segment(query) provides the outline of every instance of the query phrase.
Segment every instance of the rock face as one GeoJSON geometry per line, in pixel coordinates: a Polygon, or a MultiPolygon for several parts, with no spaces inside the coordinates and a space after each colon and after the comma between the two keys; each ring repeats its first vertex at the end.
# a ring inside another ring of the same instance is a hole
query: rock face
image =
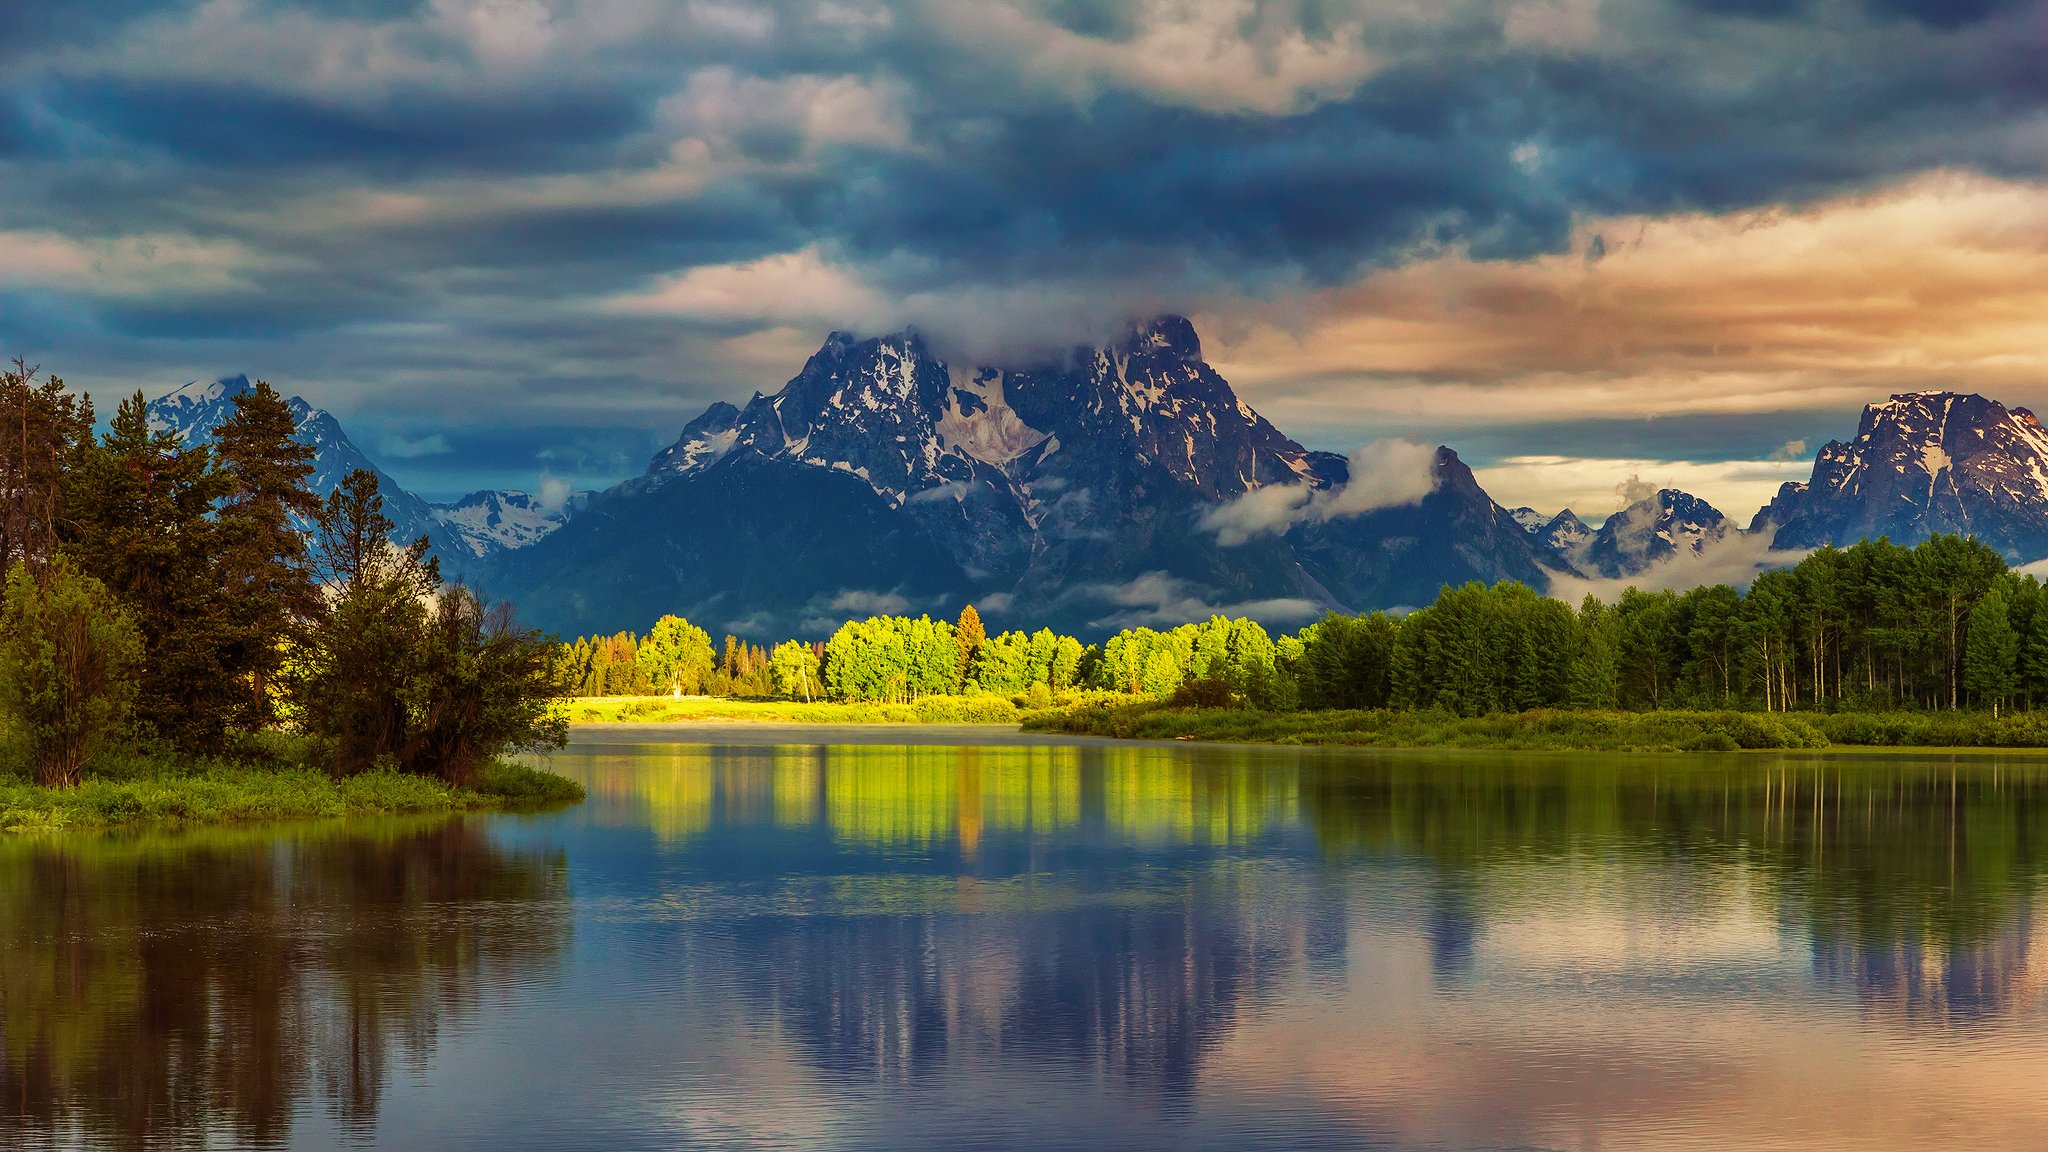
{"type": "Polygon", "coordinates": [[[1656,563],[1684,551],[1696,555],[1738,530],[1735,523],[1705,501],[1679,490],[1665,489],[1641,499],[1609,517],[1589,539],[1575,558],[1580,572],[1614,578],[1637,575],[1656,563]]]}
{"type": "MultiPolygon", "coordinates": [[[[402,487],[361,451],[331,414],[294,395],[287,400],[297,427],[294,438],[314,449],[309,487],[322,497],[338,488],[348,473],[362,468],[375,474],[386,514],[394,523],[392,539],[405,543],[426,535],[446,569],[460,573],[470,561],[531,544],[564,522],[575,501],[550,511],[524,492],[478,492],[448,506],[431,503],[402,487]]],[[[188,443],[209,443],[217,426],[233,415],[235,398],[254,387],[245,375],[204,383],[195,382],[148,403],[147,410],[151,428],[175,434],[188,443]]]]}
{"type": "Polygon", "coordinates": [[[480,490],[451,503],[429,505],[436,520],[458,534],[472,555],[480,558],[529,546],[561,527],[590,496],[587,492],[552,501],[526,492],[509,490],[480,490]]]}
{"type": "Polygon", "coordinates": [[[564,528],[491,564],[492,583],[539,623],[568,633],[643,627],[665,611],[759,638],[813,631],[869,610],[953,612],[971,599],[997,622],[1052,624],[1091,634],[1138,622],[1178,622],[1216,608],[1303,620],[1326,608],[1425,603],[1446,580],[1518,578],[1538,583],[1561,560],[1486,496],[1453,452],[1420,453],[1403,502],[1348,500],[1349,461],[1303,448],[1246,405],[1205,361],[1192,324],[1171,315],[1135,327],[1113,342],[1033,365],[965,367],[944,363],[915,332],[862,340],[835,333],[779,393],[707,409],[637,478],[599,495],[564,528]]]}
{"type": "Polygon", "coordinates": [[[1585,554],[1593,539],[1594,531],[1575,515],[1569,507],[1550,517],[1532,508],[1522,507],[1514,510],[1511,515],[1530,535],[1542,552],[1560,559],[1571,571],[1583,573],[1587,567],[1585,554]]]}
{"type": "Polygon", "coordinates": [[[2028,409],[2007,407],[1981,396],[1942,392],[1905,393],[1866,407],[1854,439],[1829,442],[1820,450],[1809,482],[1785,484],[1752,524],[1752,531],[1770,531],[1776,548],[1789,549],[1851,544],[1862,538],[1883,536],[1910,545],[1940,532],[1969,534],[2000,551],[2013,563],[2048,557],[2048,433],[2028,409]]]}

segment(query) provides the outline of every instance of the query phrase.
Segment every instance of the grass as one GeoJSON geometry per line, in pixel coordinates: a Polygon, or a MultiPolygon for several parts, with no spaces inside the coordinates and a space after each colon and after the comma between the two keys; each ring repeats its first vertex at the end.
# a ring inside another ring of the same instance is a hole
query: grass
{"type": "Polygon", "coordinates": [[[1835,745],[1939,747],[2048,747],[2048,716],[2024,714],[1996,719],[1980,713],[1779,714],[1727,711],[1620,712],[1547,710],[1464,718],[1433,712],[1368,711],[1266,712],[1249,710],[1175,708],[1156,701],[1088,704],[1034,713],[1023,720],[1025,730],[1142,739],[1174,739],[1281,744],[1612,751],[1720,751],[1817,748],[1835,745]]]}
{"type": "Polygon", "coordinates": [[[926,697],[907,704],[784,701],[685,697],[589,697],[572,700],[565,707],[570,722],[641,722],[648,723],[745,722],[799,724],[868,724],[1017,723],[1024,714],[1009,698],[991,695],[926,697]]]}
{"type": "Polygon", "coordinates": [[[383,770],[339,779],[324,771],[284,761],[182,763],[145,754],[109,759],[96,767],[76,789],[50,789],[19,778],[0,777],[0,831],[109,828],[148,825],[230,824],[263,821],[534,808],[580,802],[585,792],[579,784],[550,772],[520,764],[497,761],[484,770],[473,785],[461,788],[430,778],[383,770]]]}

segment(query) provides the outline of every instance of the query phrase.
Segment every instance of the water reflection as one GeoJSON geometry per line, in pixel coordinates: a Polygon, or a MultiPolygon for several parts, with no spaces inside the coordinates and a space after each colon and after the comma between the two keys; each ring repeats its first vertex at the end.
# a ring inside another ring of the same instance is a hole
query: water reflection
{"type": "Polygon", "coordinates": [[[234,831],[122,838],[76,837],[0,844],[0,1134],[8,1142],[135,1148],[226,1140],[244,1146],[281,1145],[290,1135],[295,1111],[316,1098],[342,1128],[371,1129],[394,1062],[420,1063],[432,1056],[442,1029],[553,962],[568,939],[564,858],[556,852],[510,852],[492,843],[480,822],[459,819],[275,831],[234,831]]]}
{"type": "Polygon", "coordinates": [[[555,762],[590,785],[590,804],[538,820],[400,824],[372,830],[0,844],[0,1147],[21,1136],[82,1147],[362,1144],[382,1148],[968,1147],[2037,1147],[2048,1058],[2037,935],[2048,758],[1881,756],[1596,757],[1147,747],[688,747],[584,748],[555,762]]]}
{"type": "Polygon", "coordinates": [[[1014,939],[1001,946],[948,931],[943,916],[963,913],[951,890],[882,908],[849,896],[830,924],[766,920],[749,928],[750,961],[786,987],[764,997],[773,1012],[794,1022],[827,1068],[886,1068],[905,1076],[937,1059],[965,1019],[1163,1087],[1185,1086],[1202,1044],[1245,994],[1271,982],[1276,956],[1298,971],[1342,972],[1349,899],[1328,873],[1304,866],[1274,889],[1306,894],[1279,924],[1270,895],[1230,893],[1215,862],[1233,851],[1419,867],[1407,897],[1439,987],[1469,983],[1484,940],[1528,958],[1529,912],[1557,905],[1596,871],[1618,886],[1680,885],[1679,901],[1753,910],[1806,940],[1814,982],[1906,1019],[1964,1025],[2033,999],[2031,905],[2043,873],[2048,780],[2038,759],[1989,757],[1643,757],[1340,755],[1112,748],[969,749],[848,747],[676,749],[617,760],[596,776],[618,819],[645,823],[683,853],[771,825],[786,835],[783,862],[826,851],[835,869],[901,867],[996,880],[1075,868],[1139,901],[1017,912],[1014,939]],[[974,984],[1009,1007],[975,1012],[945,1003],[949,964],[1006,973],[974,984]],[[1146,858],[1202,864],[1176,892],[1140,867],[1146,858]],[[919,920],[863,916],[876,911],[925,913],[919,920]]]}

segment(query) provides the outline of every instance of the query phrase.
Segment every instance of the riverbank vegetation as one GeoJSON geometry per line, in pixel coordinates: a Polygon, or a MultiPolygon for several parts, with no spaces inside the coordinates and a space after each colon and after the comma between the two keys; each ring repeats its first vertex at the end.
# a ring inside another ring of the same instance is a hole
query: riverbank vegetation
{"type": "MultiPolygon", "coordinates": [[[[2037,578],[2012,571],[1988,546],[1941,535],[1910,549],[1879,540],[1816,551],[1791,568],[1762,572],[1746,590],[1714,584],[1684,592],[1627,590],[1611,605],[1590,597],[1575,607],[1514,583],[1446,587],[1432,604],[1408,614],[1331,615],[1277,638],[1256,622],[1220,616],[1166,630],[1128,628],[1093,646],[1046,630],[987,635],[972,607],[957,622],[884,616],[848,623],[821,644],[792,641],[765,651],[727,637],[726,659],[713,659],[709,637],[671,617],[656,628],[694,632],[693,687],[738,683],[756,666],[771,693],[815,683],[824,699],[850,704],[905,705],[932,698],[992,696],[1032,713],[1032,728],[1101,734],[1339,743],[1616,748],[1808,747],[1818,743],[2012,746],[2048,744],[2048,724],[2034,720],[2048,705],[2048,601],[2037,578]],[[773,657],[788,651],[791,674],[778,681],[773,657]]],[[[639,686],[662,683],[660,649],[629,635],[609,639],[611,667],[633,666],[639,686]]]]}
{"type": "Polygon", "coordinates": [[[657,723],[736,722],[782,724],[1015,724],[1026,714],[1010,699],[986,694],[973,696],[929,696],[898,704],[856,701],[748,699],[700,697],[627,696],[571,699],[565,706],[564,714],[571,723],[657,723]]]}
{"type": "Polygon", "coordinates": [[[2048,717],[2035,713],[1994,718],[1985,713],[1782,713],[1673,710],[1647,712],[1553,709],[1468,716],[1433,711],[1365,710],[1281,711],[1177,706],[1172,701],[1121,701],[1033,712],[1022,719],[1025,730],[1132,739],[1184,740],[1305,745],[1615,751],[1713,751],[1813,749],[1833,746],[2018,748],[2048,746],[2048,717]]]}
{"type": "Polygon", "coordinates": [[[282,397],[260,382],[202,445],[151,428],[141,394],[122,401],[105,435],[96,434],[92,401],[18,363],[0,376],[0,522],[0,791],[0,825],[107,824],[148,817],[203,819],[467,808],[496,800],[570,799],[577,788],[504,763],[505,755],[560,746],[567,730],[555,704],[563,689],[555,646],[463,587],[444,584],[424,540],[394,548],[373,473],[354,471],[322,502],[307,487],[312,449],[293,439],[297,421],[282,397]]]}

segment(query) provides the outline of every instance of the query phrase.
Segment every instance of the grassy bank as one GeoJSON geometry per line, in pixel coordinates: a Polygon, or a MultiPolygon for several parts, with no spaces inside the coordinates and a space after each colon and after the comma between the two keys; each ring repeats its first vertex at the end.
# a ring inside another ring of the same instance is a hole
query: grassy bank
{"type": "Polygon", "coordinates": [[[0,831],[106,828],[145,825],[223,824],[262,821],[543,807],[583,800],[584,788],[569,779],[538,769],[513,763],[493,763],[471,787],[455,787],[431,778],[383,771],[342,778],[309,767],[211,762],[182,766],[158,761],[130,760],[91,774],[76,788],[61,790],[40,787],[17,778],[0,778],[0,831]]]}
{"type": "Polygon", "coordinates": [[[744,722],[795,724],[864,724],[1017,723],[1024,713],[1007,697],[981,696],[928,696],[906,704],[783,701],[712,698],[628,697],[588,697],[571,700],[565,708],[570,722],[643,722],[647,723],[744,722]]]}
{"type": "Polygon", "coordinates": [[[1029,714],[1022,723],[1026,730],[1140,739],[1179,739],[1280,744],[1620,751],[1718,751],[1815,748],[1833,746],[2048,747],[2048,718],[2029,714],[1996,719],[1980,713],[1782,714],[1725,711],[1689,712],[1538,711],[1465,718],[1440,713],[1383,711],[1265,712],[1247,710],[1173,708],[1157,702],[1086,705],[1029,714]]]}

